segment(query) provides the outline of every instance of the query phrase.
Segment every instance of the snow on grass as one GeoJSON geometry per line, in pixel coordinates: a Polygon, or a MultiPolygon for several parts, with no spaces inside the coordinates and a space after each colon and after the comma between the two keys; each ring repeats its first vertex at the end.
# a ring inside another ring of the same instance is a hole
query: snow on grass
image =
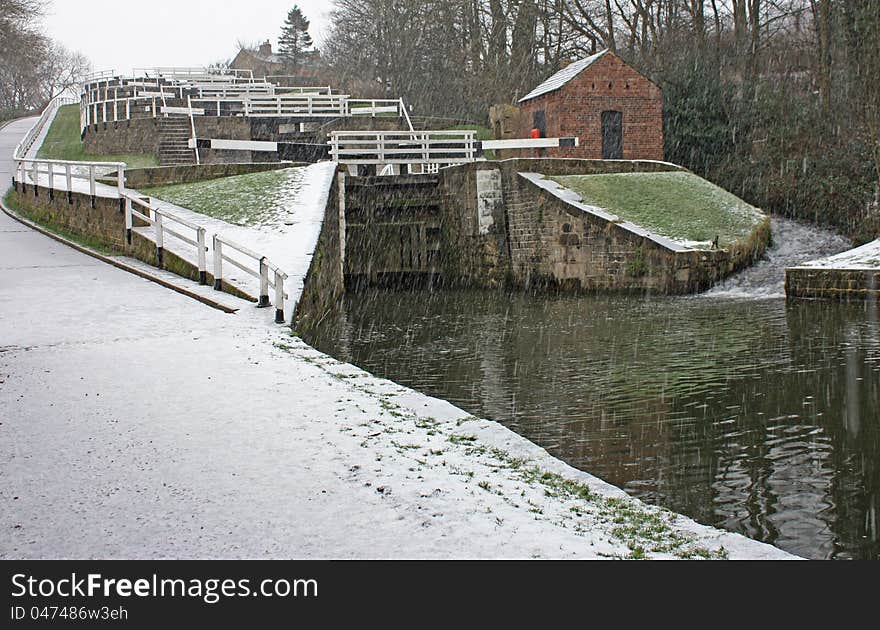
{"type": "Polygon", "coordinates": [[[766,220],[766,216],[760,211],[732,194],[691,173],[685,172],[657,172],[559,176],[550,178],[579,195],[583,203],[600,208],[624,221],[630,222],[691,249],[708,249],[717,236],[720,247],[726,247],[738,241],[747,239],[757,225],[766,220]]]}
{"type": "Polygon", "coordinates": [[[859,247],[831,256],[803,263],[797,266],[802,267],[824,269],[861,270],[880,270],[880,238],[859,247]]]}
{"type": "Polygon", "coordinates": [[[303,187],[305,168],[289,168],[221,178],[193,183],[167,185],[142,189],[145,194],[233,224],[258,228],[275,228],[291,223],[294,219],[292,202],[303,187]]]}

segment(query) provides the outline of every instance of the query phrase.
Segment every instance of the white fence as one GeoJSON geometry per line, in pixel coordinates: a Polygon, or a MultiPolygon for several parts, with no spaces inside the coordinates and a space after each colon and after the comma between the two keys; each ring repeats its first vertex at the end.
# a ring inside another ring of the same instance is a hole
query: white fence
{"type": "Polygon", "coordinates": [[[52,120],[60,107],[64,105],[77,103],[76,99],[67,96],[59,95],[51,100],[45,109],[44,109],[35,125],[30,129],[16,147],[13,153],[14,158],[25,157],[32,147],[37,138],[52,120]]]}
{"type": "Polygon", "coordinates": [[[335,131],[330,134],[330,153],[333,160],[345,164],[364,164],[377,165],[400,164],[449,165],[475,161],[477,154],[477,148],[474,131],[465,130],[461,131],[335,131]]]}
{"type": "Polygon", "coordinates": [[[259,291],[258,308],[269,307],[269,287],[273,288],[275,295],[275,323],[285,323],[284,304],[288,297],[284,290],[284,281],[289,277],[281,269],[274,265],[265,257],[235,242],[215,234],[213,238],[213,244],[214,286],[215,290],[222,290],[224,262],[231,264],[247,274],[259,279],[260,287],[259,291]],[[224,252],[227,248],[238,252],[246,257],[246,262],[230,256],[224,252]],[[247,262],[256,263],[256,268],[249,266],[247,262]]]}
{"type": "Polygon", "coordinates": [[[34,194],[38,194],[38,186],[48,187],[50,198],[54,197],[55,191],[66,191],[70,200],[76,181],[84,181],[88,183],[88,191],[93,203],[97,193],[98,179],[111,176],[115,179],[117,192],[121,198],[124,188],[126,164],[121,162],[96,162],[43,159],[26,157],[43,131],[50,125],[61,106],[76,103],[75,99],[62,95],[53,99],[44,110],[37,121],[15,148],[13,155],[14,170],[13,175],[13,186],[22,186],[22,191],[26,192],[28,185],[33,186],[34,194]]]}
{"type": "Polygon", "coordinates": [[[98,179],[107,178],[112,175],[116,183],[116,190],[121,200],[125,189],[125,172],[126,164],[122,162],[88,162],[23,158],[14,158],[14,171],[13,184],[22,186],[22,191],[26,193],[28,184],[33,185],[34,195],[38,194],[38,186],[48,187],[50,198],[54,198],[55,191],[64,191],[68,193],[68,199],[72,200],[71,193],[75,192],[74,185],[75,181],[88,181],[88,192],[94,205],[97,194],[98,179]]]}
{"type": "Polygon", "coordinates": [[[164,243],[166,234],[173,236],[183,242],[196,248],[197,267],[199,274],[199,283],[205,286],[207,275],[206,252],[206,228],[181,218],[157,205],[153,205],[148,198],[141,198],[126,192],[124,196],[125,202],[125,218],[126,240],[130,246],[134,220],[136,218],[154,228],[154,239],[156,246],[156,255],[158,264],[161,268],[164,257],[164,243]],[[191,234],[184,234],[178,231],[182,228],[190,230],[191,234]],[[142,208],[143,212],[134,207],[142,208]]]}
{"type": "Polygon", "coordinates": [[[208,115],[262,117],[340,117],[392,115],[409,119],[402,99],[352,99],[349,95],[334,94],[329,86],[281,86],[264,79],[254,79],[251,74],[215,74],[199,68],[154,68],[136,71],[137,77],[99,76],[84,85],[81,97],[81,131],[93,124],[127,121],[137,117],[156,117],[163,114],[162,107],[174,100],[184,101],[189,98],[208,115]]]}
{"type": "MultiPolygon", "coordinates": [[[[68,201],[73,202],[71,193],[85,190],[75,190],[75,181],[86,181],[93,208],[99,192],[99,179],[113,178],[120,203],[120,212],[124,213],[126,242],[130,245],[136,221],[152,229],[158,267],[163,265],[166,237],[171,237],[194,248],[200,284],[207,284],[207,229],[183,218],[125,188],[125,162],[89,162],[30,158],[26,157],[45,126],[49,124],[60,106],[74,100],[67,98],[56,98],[49,104],[33,127],[15,149],[13,183],[16,189],[26,194],[28,185],[32,187],[36,197],[40,187],[48,188],[50,200],[60,190],[68,193],[68,201]]],[[[275,322],[285,323],[284,304],[288,297],[284,290],[284,282],[288,276],[266,258],[239,244],[214,234],[214,289],[222,290],[224,261],[259,279],[260,287],[258,307],[269,307],[269,288],[274,288],[275,322]],[[241,258],[234,258],[223,252],[225,248],[238,252],[241,258]]],[[[104,189],[103,196],[113,196],[104,189]]]]}

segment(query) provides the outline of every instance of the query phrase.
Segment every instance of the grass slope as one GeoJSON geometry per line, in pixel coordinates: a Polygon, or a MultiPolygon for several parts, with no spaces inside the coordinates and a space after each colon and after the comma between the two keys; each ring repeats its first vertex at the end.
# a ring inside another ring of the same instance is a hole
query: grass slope
{"type": "Polygon", "coordinates": [[[141,189],[144,193],[179,206],[238,225],[249,226],[274,226],[286,221],[285,202],[293,198],[302,183],[302,170],[294,168],[253,173],[185,184],[177,184],[141,189]]]}
{"type": "Polygon", "coordinates": [[[38,153],[37,158],[79,161],[96,161],[125,162],[129,168],[149,167],[159,165],[156,156],[149,154],[94,154],[86,152],[81,140],[79,105],[67,105],[60,108],[38,153]]]}
{"type": "Polygon", "coordinates": [[[685,172],[660,172],[562,176],[550,178],[580,195],[584,204],[596,206],[669,239],[688,244],[708,244],[718,235],[721,248],[747,238],[755,227],[765,219],[762,213],[734,195],[691,173],[685,172]]]}

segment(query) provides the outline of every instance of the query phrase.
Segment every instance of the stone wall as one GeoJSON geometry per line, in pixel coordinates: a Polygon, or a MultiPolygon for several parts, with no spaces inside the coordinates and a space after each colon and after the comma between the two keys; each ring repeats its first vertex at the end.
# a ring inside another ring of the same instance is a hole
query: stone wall
{"type": "Polygon", "coordinates": [[[728,250],[706,251],[679,251],[558,198],[521,176],[520,172],[535,172],[547,175],[674,171],[683,169],[672,164],[647,161],[612,161],[569,159],[514,159],[497,162],[479,162],[441,170],[438,190],[443,200],[441,223],[442,233],[442,280],[446,283],[490,287],[506,284],[521,287],[554,287],[568,290],[653,291],[664,293],[689,293],[702,290],[731,273],[748,265],[763,252],[770,240],[769,221],[757,228],[752,239],[728,250]],[[492,170],[497,173],[496,179],[500,194],[480,192],[477,180],[489,181],[492,170]]]}
{"type": "MultiPolygon", "coordinates": [[[[84,131],[83,142],[87,152],[97,154],[132,153],[151,153],[158,156],[161,133],[159,118],[133,118],[132,120],[91,125],[84,131]]],[[[198,138],[217,138],[243,140],[251,140],[251,128],[248,119],[237,117],[198,116],[194,118],[198,138]]],[[[252,151],[222,151],[200,150],[200,158],[205,163],[239,163],[252,161],[252,151]]]]}
{"type": "Polygon", "coordinates": [[[315,249],[300,299],[297,305],[294,317],[294,327],[297,332],[302,334],[312,329],[333,307],[344,291],[344,280],[341,265],[341,236],[345,230],[343,216],[340,222],[339,192],[338,179],[334,179],[329,196],[319,240],[315,249]]]}
{"type": "Polygon", "coordinates": [[[880,270],[821,269],[817,268],[798,267],[786,269],[785,289],[787,297],[792,298],[846,300],[880,300],[880,270]]]}
{"type": "MultiPolygon", "coordinates": [[[[154,266],[159,266],[155,243],[133,231],[131,244],[126,243],[124,218],[118,199],[95,197],[93,208],[90,195],[79,193],[56,192],[51,195],[48,188],[29,185],[25,189],[18,183],[13,193],[16,206],[25,217],[54,231],[61,231],[83,240],[90,246],[96,246],[136,258],[154,266]]],[[[199,275],[197,266],[165,249],[161,268],[198,282],[199,275]]],[[[246,299],[254,299],[231,287],[224,286],[224,290],[246,299]]],[[[208,285],[213,284],[213,276],[208,269],[208,285]]]]}
{"type": "Polygon", "coordinates": [[[762,255],[770,240],[769,221],[756,228],[754,240],[727,250],[695,251],[668,246],[664,241],[631,229],[597,213],[588,212],[540,187],[534,182],[518,174],[507,173],[505,190],[508,221],[511,280],[517,287],[552,286],[570,290],[594,290],[624,292],[656,292],[666,294],[686,294],[702,291],[762,255]]]}
{"type": "Polygon", "coordinates": [[[130,120],[113,123],[100,123],[88,126],[83,133],[83,142],[86,152],[94,154],[144,153],[158,155],[160,135],[159,120],[154,118],[134,118],[130,120]]]}

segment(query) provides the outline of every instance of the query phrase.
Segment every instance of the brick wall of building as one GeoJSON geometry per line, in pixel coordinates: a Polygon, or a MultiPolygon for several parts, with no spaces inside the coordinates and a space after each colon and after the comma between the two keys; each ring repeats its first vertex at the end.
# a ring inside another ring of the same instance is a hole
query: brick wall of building
{"type": "MultiPolygon", "coordinates": [[[[545,149],[543,156],[602,159],[602,129],[601,116],[604,111],[622,111],[623,125],[623,159],[663,160],[662,94],[660,88],[626,64],[617,56],[609,51],[561,88],[520,104],[521,114],[517,119],[520,127],[516,136],[526,138],[531,130],[534,112],[544,109],[546,118],[546,137],[579,137],[580,146],[575,148],[545,149]]],[[[521,157],[534,157],[535,151],[519,151],[521,157]]]]}

